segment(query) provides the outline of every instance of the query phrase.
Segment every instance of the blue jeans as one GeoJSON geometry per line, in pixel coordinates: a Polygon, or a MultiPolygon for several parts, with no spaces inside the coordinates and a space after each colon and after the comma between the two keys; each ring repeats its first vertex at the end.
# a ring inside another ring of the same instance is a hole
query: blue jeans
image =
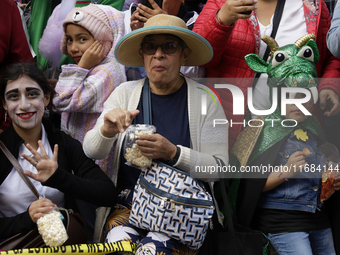
{"type": "Polygon", "coordinates": [[[284,255],[288,254],[297,255],[336,255],[335,251],[334,246],[332,233],[330,228],[325,229],[306,232],[287,232],[275,234],[268,234],[268,238],[271,243],[279,255],[284,255]]]}

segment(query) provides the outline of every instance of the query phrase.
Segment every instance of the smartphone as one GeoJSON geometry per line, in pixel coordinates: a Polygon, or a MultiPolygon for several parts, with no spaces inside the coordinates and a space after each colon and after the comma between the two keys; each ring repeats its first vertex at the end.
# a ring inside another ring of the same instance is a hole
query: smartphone
{"type": "Polygon", "coordinates": [[[248,11],[246,12],[242,12],[242,14],[249,15],[253,12],[252,11],[248,11]]]}
{"type": "MultiPolygon", "coordinates": [[[[151,9],[153,9],[153,8],[149,2],[148,0],[140,0],[140,3],[151,9]]],[[[159,6],[162,8],[163,0],[154,0],[157,4],[159,6]]]]}
{"type": "Polygon", "coordinates": [[[136,3],[132,3],[131,10],[131,15],[135,12],[138,6],[138,4],[136,3]]]}

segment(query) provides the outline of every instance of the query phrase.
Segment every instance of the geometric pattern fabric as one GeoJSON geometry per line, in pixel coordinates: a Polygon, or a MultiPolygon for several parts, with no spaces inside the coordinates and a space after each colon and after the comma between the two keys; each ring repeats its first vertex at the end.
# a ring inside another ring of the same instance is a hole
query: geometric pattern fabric
{"type": "Polygon", "coordinates": [[[153,162],[151,167],[143,170],[135,186],[129,222],[135,226],[146,230],[164,233],[170,237],[179,241],[193,249],[199,249],[203,243],[206,235],[209,223],[214,211],[214,204],[211,196],[197,180],[191,178],[189,174],[164,164],[153,162]]]}

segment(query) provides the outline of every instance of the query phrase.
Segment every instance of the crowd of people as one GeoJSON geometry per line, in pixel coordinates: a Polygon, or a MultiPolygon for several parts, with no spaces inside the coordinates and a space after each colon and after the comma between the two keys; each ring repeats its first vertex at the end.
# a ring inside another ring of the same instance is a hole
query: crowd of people
{"type": "Polygon", "coordinates": [[[57,207],[67,207],[79,212],[85,221],[90,242],[108,242],[129,241],[137,245],[136,254],[199,254],[200,250],[191,247],[161,231],[148,231],[132,224],[129,219],[134,201],[134,192],[139,179],[147,170],[128,163],[125,155],[124,146],[130,138],[125,135],[131,125],[151,124],[157,129],[154,134],[140,135],[135,143],[138,150],[144,157],[190,175],[199,180],[215,201],[215,213],[211,221],[225,227],[228,223],[220,191],[214,184],[220,181],[231,187],[228,192],[235,209],[233,213],[238,222],[245,227],[261,231],[271,243],[271,254],[340,254],[340,172],[340,134],[340,81],[340,2],[317,0],[300,1],[292,0],[110,0],[85,1],[35,0],[27,1],[1,0],[0,5],[0,18],[6,26],[0,29],[0,96],[2,103],[0,109],[0,139],[14,156],[43,198],[37,201],[6,156],[0,151],[0,242],[16,234],[34,229],[38,219],[57,207]],[[197,169],[209,169],[222,165],[237,169],[239,174],[197,173],[197,169]],[[264,172],[242,173],[241,168],[271,166],[271,171],[264,172]],[[220,84],[232,82],[234,89],[227,89],[209,84],[209,79],[220,84]],[[331,181],[331,194],[325,198],[323,192],[326,181],[331,181]],[[235,105],[244,110],[235,115],[235,105]],[[332,165],[332,175],[326,175],[332,165]],[[244,102],[236,102],[245,97],[244,102]]]}

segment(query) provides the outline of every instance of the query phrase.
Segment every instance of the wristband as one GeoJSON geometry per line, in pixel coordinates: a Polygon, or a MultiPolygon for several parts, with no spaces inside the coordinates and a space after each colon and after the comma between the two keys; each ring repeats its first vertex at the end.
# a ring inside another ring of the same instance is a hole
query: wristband
{"type": "Polygon", "coordinates": [[[216,13],[216,19],[219,24],[223,26],[227,26],[227,25],[223,23],[223,21],[219,18],[218,14],[220,10],[219,9],[216,13]]]}
{"type": "Polygon", "coordinates": [[[171,166],[175,165],[177,162],[179,158],[181,150],[180,147],[176,146],[177,149],[176,152],[175,156],[173,158],[169,159],[167,163],[171,166]]]}
{"type": "Polygon", "coordinates": [[[288,180],[283,174],[281,170],[282,170],[282,166],[278,167],[280,168],[280,172],[279,177],[282,176],[282,177],[285,181],[289,181],[288,180]]]}

